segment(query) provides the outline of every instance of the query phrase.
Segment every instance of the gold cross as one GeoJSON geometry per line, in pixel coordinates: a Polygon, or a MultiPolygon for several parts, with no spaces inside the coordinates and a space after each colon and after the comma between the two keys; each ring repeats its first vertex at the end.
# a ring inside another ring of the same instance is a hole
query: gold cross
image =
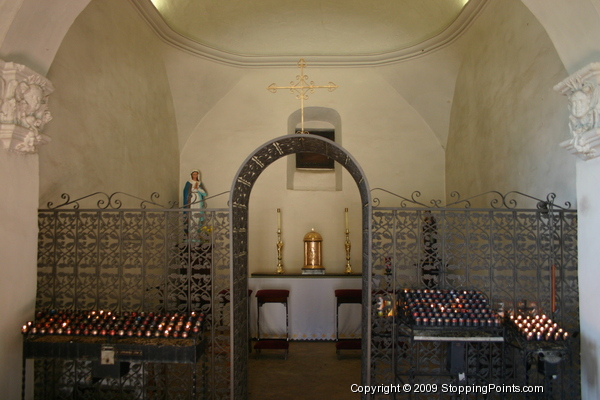
{"type": "Polygon", "coordinates": [[[308,83],[307,84],[308,76],[304,74],[304,67],[306,67],[305,61],[301,58],[297,64],[300,69],[300,75],[296,75],[297,82],[291,81],[289,86],[278,86],[274,83],[267,87],[270,92],[275,93],[279,89],[289,89],[292,94],[296,92],[296,98],[301,100],[301,133],[304,134],[310,133],[304,130],[304,100],[308,100],[308,92],[313,94],[315,89],[326,88],[331,92],[339,87],[330,81],[328,85],[316,86],[313,80],[308,83]]]}

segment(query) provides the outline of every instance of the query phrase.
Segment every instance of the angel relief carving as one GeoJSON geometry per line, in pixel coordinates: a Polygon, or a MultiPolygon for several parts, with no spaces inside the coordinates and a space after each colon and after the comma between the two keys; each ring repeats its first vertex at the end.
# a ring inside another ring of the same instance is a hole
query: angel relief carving
{"type": "Polygon", "coordinates": [[[570,114],[569,121],[569,125],[572,136],[572,145],[578,151],[588,155],[593,151],[583,138],[583,134],[597,127],[600,122],[598,104],[598,93],[597,86],[590,82],[584,82],[578,89],[573,91],[568,97],[570,114]]]}
{"type": "Polygon", "coordinates": [[[573,134],[579,134],[594,128],[596,119],[597,96],[595,88],[589,83],[583,84],[581,89],[575,91],[569,96],[570,120],[570,129],[573,134]]]}
{"type": "Polygon", "coordinates": [[[598,87],[600,80],[600,63],[592,63],[555,85],[554,90],[566,96],[568,100],[569,120],[569,128],[571,135],[571,139],[561,143],[561,147],[584,160],[588,160],[600,156],[600,91],[598,87]]]}
{"type": "Polygon", "coordinates": [[[48,106],[48,98],[54,89],[47,79],[35,73],[24,66],[12,63],[2,63],[0,59],[0,64],[3,68],[0,72],[0,124],[2,139],[6,142],[11,144],[4,146],[18,153],[35,153],[38,146],[48,142],[49,138],[42,136],[41,131],[52,118],[48,106]]]}
{"type": "Polygon", "coordinates": [[[7,124],[15,124],[26,128],[34,132],[39,132],[47,122],[49,122],[52,118],[47,106],[49,94],[45,84],[40,78],[32,75],[21,81],[12,80],[2,85],[5,89],[3,96],[3,101],[0,107],[0,123],[7,124]]]}

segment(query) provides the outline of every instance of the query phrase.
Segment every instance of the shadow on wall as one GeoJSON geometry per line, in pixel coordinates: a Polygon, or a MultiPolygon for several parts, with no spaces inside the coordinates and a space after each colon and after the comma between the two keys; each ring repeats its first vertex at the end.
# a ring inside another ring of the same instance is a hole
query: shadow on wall
{"type": "Polygon", "coordinates": [[[581,349],[589,353],[588,357],[582,357],[582,370],[583,374],[582,379],[585,381],[586,385],[589,389],[588,396],[593,394],[598,395],[599,391],[598,384],[598,356],[596,343],[592,341],[582,334],[581,339],[581,349]]]}

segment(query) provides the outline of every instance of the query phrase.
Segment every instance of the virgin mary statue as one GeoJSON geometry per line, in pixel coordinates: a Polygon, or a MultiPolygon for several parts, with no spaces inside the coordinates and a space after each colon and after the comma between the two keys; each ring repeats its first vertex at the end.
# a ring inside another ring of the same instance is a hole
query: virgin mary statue
{"type": "Polygon", "coordinates": [[[193,170],[190,175],[190,179],[186,183],[184,187],[183,196],[184,208],[189,208],[196,211],[192,211],[190,216],[186,218],[186,225],[189,225],[189,231],[187,226],[186,231],[188,235],[200,235],[202,227],[204,223],[204,211],[199,211],[205,207],[205,203],[204,199],[208,195],[200,179],[200,170],[193,170]]]}
{"type": "Polygon", "coordinates": [[[185,208],[205,208],[204,198],[208,195],[204,187],[200,178],[200,171],[196,169],[191,171],[190,178],[186,183],[184,189],[183,195],[184,205],[185,208]]]}

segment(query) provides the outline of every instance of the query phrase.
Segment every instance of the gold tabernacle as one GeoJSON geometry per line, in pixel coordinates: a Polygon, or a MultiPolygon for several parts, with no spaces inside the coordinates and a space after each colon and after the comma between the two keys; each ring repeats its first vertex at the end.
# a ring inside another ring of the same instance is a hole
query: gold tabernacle
{"type": "Polygon", "coordinates": [[[305,255],[304,256],[304,266],[302,269],[302,274],[324,274],[325,269],[322,265],[322,236],[318,233],[313,229],[305,235],[304,240],[305,255]]]}

